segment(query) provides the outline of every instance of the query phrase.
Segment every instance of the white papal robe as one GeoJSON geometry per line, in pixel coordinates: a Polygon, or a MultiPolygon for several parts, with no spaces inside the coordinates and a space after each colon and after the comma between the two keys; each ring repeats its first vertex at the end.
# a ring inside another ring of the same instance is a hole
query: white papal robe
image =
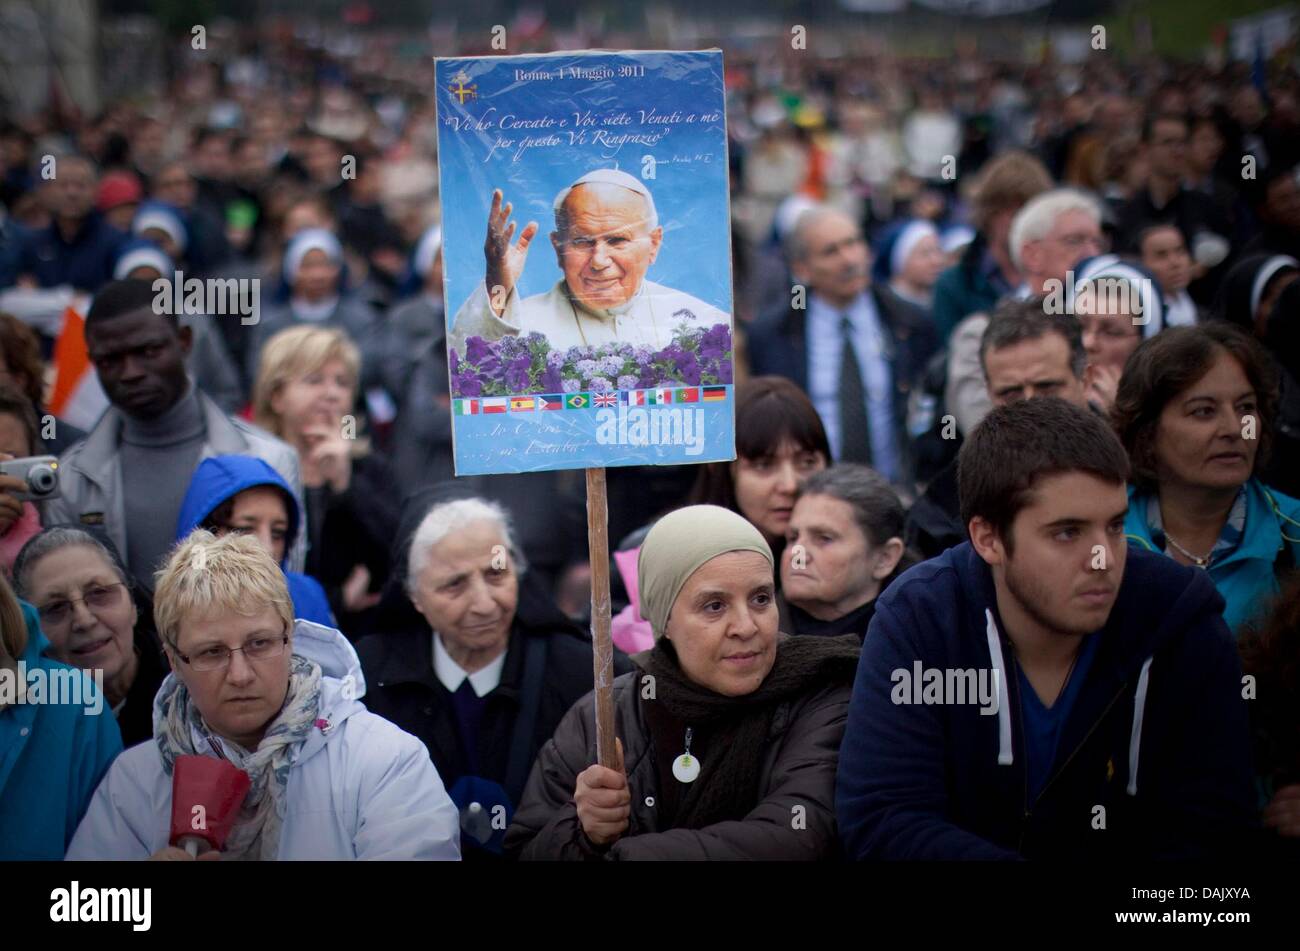
{"type": "Polygon", "coordinates": [[[493,341],[505,336],[538,332],[545,336],[553,349],[566,349],[572,346],[624,343],[661,349],[671,343],[674,330],[684,323],[691,329],[708,329],[719,322],[730,326],[730,318],[725,312],[690,295],[646,280],[636,294],[625,304],[609,309],[597,310],[586,307],[568,295],[566,282],[562,279],[547,291],[521,300],[517,289],[512,289],[502,316],[498,317],[490,307],[486,285],[482,282],[456,313],[449,344],[463,355],[466,340],[473,335],[493,341]]]}

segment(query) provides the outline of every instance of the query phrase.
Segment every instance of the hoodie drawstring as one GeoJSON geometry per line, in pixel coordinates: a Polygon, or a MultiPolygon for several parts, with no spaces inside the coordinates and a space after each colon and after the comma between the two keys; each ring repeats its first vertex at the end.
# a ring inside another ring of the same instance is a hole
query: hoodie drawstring
{"type": "Polygon", "coordinates": [[[1009,695],[998,630],[991,609],[986,608],[987,625],[986,629],[991,663],[997,685],[999,700],[998,714],[999,730],[999,751],[997,761],[999,765],[1012,765],[1013,757],[1009,695]]]}
{"type": "Polygon", "coordinates": [[[1148,657],[1141,668],[1134,703],[1134,714],[1130,741],[1129,760],[1129,778],[1126,792],[1131,796],[1136,796],[1140,741],[1149,681],[1149,671],[1154,658],[1148,657]]]}

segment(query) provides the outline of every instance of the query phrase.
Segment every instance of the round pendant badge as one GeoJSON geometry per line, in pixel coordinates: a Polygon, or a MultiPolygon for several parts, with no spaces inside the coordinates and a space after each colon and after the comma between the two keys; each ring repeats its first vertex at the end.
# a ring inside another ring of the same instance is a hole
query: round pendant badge
{"type": "Polygon", "coordinates": [[[674,760],[672,770],[674,777],[682,783],[691,783],[698,777],[700,770],[700,764],[698,758],[688,753],[684,753],[674,760]]]}

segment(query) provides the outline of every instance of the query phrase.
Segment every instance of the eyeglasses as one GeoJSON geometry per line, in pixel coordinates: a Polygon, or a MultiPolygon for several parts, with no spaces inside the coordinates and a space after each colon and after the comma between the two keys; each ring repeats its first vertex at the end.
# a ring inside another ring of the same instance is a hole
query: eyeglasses
{"type": "Polygon", "coordinates": [[[46,626],[56,626],[67,622],[73,614],[73,604],[84,603],[91,612],[96,612],[114,607],[119,601],[118,588],[126,588],[122,582],[112,584],[93,587],[85,591],[83,597],[54,601],[38,608],[39,617],[46,626]]]}
{"type": "Polygon", "coordinates": [[[224,669],[229,663],[234,652],[241,650],[249,661],[258,662],[282,655],[289,640],[288,634],[275,637],[261,636],[250,639],[243,647],[231,649],[223,645],[216,645],[206,648],[191,656],[174,649],[177,656],[196,671],[204,672],[224,669]]]}

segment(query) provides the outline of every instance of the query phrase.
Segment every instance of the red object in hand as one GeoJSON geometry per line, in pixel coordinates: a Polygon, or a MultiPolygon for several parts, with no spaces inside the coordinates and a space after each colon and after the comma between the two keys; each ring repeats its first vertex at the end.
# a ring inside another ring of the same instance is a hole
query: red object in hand
{"type": "Polygon", "coordinates": [[[178,757],[174,760],[170,845],[190,848],[191,854],[196,854],[196,845],[203,843],[218,851],[222,850],[251,784],[249,774],[224,760],[206,756],[188,755],[178,757]]]}

